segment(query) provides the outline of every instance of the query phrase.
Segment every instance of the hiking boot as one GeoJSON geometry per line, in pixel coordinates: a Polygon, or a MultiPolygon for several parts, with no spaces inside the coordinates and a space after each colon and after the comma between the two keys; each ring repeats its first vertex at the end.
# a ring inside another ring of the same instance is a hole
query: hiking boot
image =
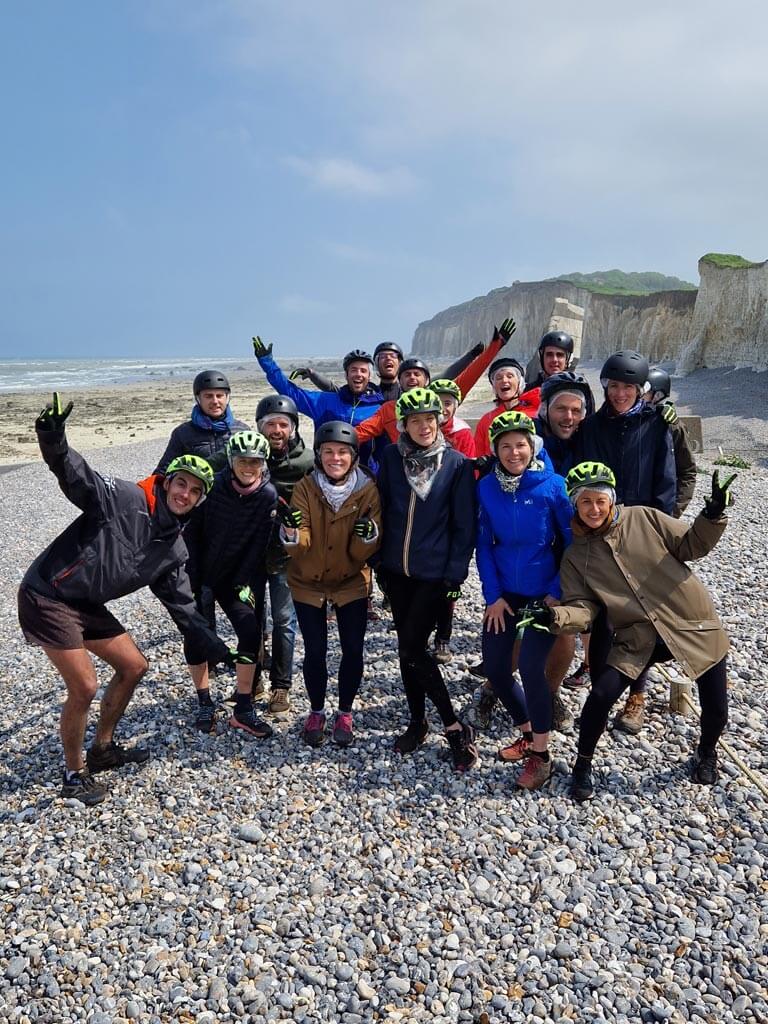
{"type": "Polygon", "coordinates": [[[490,728],[493,710],[498,700],[496,694],[484,684],[476,688],[472,696],[472,702],[466,714],[466,719],[475,729],[484,730],[490,728]]]}
{"type": "Polygon", "coordinates": [[[150,758],[150,750],[139,746],[128,748],[124,747],[112,741],[103,747],[98,747],[94,744],[89,748],[86,754],[86,763],[90,774],[122,767],[129,764],[139,764],[144,763],[150,758]]]}
{"type": "Polygon", "coordinates": [[[324,741],[325,736],[326,718],[324,713],[312,711],[308,716],[303,727],[302,738],[304,743],[312,747],[319,747],[324,741]]]}
{"type": "Polygon", "coordinates": [[[553,764],[551,757],[546,761],[531,751],[525,762],[522,773],[517,777],[516,786],[527,790],[535,790],[540,788],[548,782],[552,774],[553,764]]]}
{"type": "Polygon", "coordinates": [[[582,802],[591,798],[594,793],[594,788],[591,765],[584,765],[577,762],[572,771],[569,791],[572,798],[578,802],[582,802]]]}
{"type": "Polygon", "coordinates": [[[714,785],[718,780],[718,763],[716,750],[704,751],[699,747],[694,754],[692,768],[692,780],[703,785],[714,785]]]}
{"type": "Polygon", "coordinates": [[[195,722],[195,727],[198,731],[209,734],[215,732],[215,726],[216,710],[214,704],[207,704],[203,705],[199,705],[195,722]]]}
{"type": "Polygon", "coordinates": [[[461,772],[469,770],[477,764],[479,758],[476,746],[474,729],[468,725],[460,723],[460,729],[448,731],[445,734],[449,744],[455,770],[461,772]]]}
{"type": "Polygon", "coordinates": [[[253,700],[257,700],[263,698],[266,693],[266,684],[260,671],[254,677],[251,690],[251,695],[253,700]]]}
{"type": "Polygon", "coordinates": [[[453,655],[448,641],[442,641],[436,640],[434,647],[434,656],[437,663],[442,665],[450,663],[453,657],[453,655]]]}
{"type": "Polygon", "coordinates": [[[229,721],[229,725],[234,728],[242,730],[255,737],[261,739],[265,739],[272,735],[273,731],[270,725],[257,717],[252,705],[248,705],[245,709],[239,710],[236,707],[229,721]]]}
{"type": "Polygon", "coordinates": [[[332,736],[334,742],[341,747],[347,747],[351,745],[354,739],[352,726],[353,721],[351,712],[338,712],[335,718],[333,727],[332,736]]]}
{"type": "Polygon", "coordinates": [[[513,763],[523,760],[528,757],[533,742],[521,736],[518,740],[507,746],[497,751],[497,760],[507,763],[513,763]]]}
{"type": "Polygon", "coordinates": [[[624,708],[614,719],[614,728],[633,735],[638,734],[642,729],[644,721],[645,696],[641,693],[634,694],[630,693],[626,701],[624,708]]]}
{"type": "Polygon", "coordinates": [[[89,772],[82,770],[75,773],[68,783],[65,772],[63,776],[62,787],[60,793],[62,798],[76,799],[87,806],[94,806],[104,801],[108,792],[108,788],[97,782],[89,772]]]}
{"type": "Polygon", "coordinates": [[[554,693],[552,699],[552,729],[559,732],[564,733],[570,732],[573,728],[574,724],[574,717],[562,700],[559,693],[554,693]]]}
{"type": "Polygon", "coordinates": [[[394,750],[401,754],[406,754],[411,753],[423,744],[428,734],[428,724],[425,719],[420,722],[411,722],[405,732],[397,738],[394,744],[394,750]]]}
{"type": "Polygon", "coordinates": [[[268,707],[269,713],[276,716],[286,714],[290,708],[290,702],[289,693],[287,689],[283,687],[273,687],[271,691],[268,707]]]}
{"type": "Polygon", "coordinates": [[[566,677],[562,682],[562,686],[568,689],[579,690],[588,689],[591,685],[591,680],[588,666],[583,661],[574,673],[566,677]]]}
{"type": "Polygon", "coordinates": [[[468,668],[469,673],[477,678],[482,679],[486,679],[484,671],[484,665],[482,661],[474,665],[470,665],[468,668]]]}

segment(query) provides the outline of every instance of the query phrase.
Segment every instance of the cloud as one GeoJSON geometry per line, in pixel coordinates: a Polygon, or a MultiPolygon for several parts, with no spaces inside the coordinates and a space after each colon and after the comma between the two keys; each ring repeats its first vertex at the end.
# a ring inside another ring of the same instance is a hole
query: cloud
{"type": "Polygon", "coordinates": [[[336,191],[343,193],[374,197],[384,197],[402,194],[411,191],[416,185],[416,179],[405,167],[398,167],[383,171],[374,170],[354,161],[341,158],[324,158],[306,159],[289,156],[286,160],[287,165],[311,182],[317,189],[336,191]]]}
{"type": "Polygon", "coordinates": [[[334,312],[335,306],[323,300],[313,299],[298,293],[289,293],[282,296],[277,305],[282,312],[295,315],[314,315],[334,312]]]}

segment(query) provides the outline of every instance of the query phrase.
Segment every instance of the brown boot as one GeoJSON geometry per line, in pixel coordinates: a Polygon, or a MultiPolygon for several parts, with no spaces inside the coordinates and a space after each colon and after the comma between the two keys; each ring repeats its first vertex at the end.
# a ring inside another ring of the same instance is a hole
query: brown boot
{"type": "Polygon", "coordinates": [[[644,722],[645,696],[641,693],[634,694],[630,693],[626,701],[624,708],[614,719],[614,728],[633,735],[638,734],[642,729],[644,722]]]}
{"type": "Polygon", "coordinates": [[[547,783],[552,775],[553,765],[551,757],[546,761],[532,752],[531,752],[525,761],[522,773],[518,777],[515,783],[517,787],[529,790],[539,789],[547,783]]]}

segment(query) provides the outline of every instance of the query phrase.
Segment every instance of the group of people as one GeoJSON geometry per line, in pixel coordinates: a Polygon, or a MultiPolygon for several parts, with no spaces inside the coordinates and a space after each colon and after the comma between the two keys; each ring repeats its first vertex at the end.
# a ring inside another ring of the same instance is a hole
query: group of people
{"type": "Polygon", "coordinates": [[[227,377],[212,369],[195,377],[193,415],[174,431],[154,473],[137,485],[97,474],[67,443],[65,425],[73,404],[63,408],[57,393],[35,422],[42,454],[64,493],[83,513],[34,561],[19,587],[19,619],[27,641],[42,647],[67,684],[60,725],[65,761],[62,794],[95,805],[107,794],[96,773],[149,758],[149,750],[117,744],[113,733],[148,663],[105,603],[148,585],[168,610],[183,637],[185,658],[197,696],[196,729],[214,732],[218,710],[210,690],[211,669],[222,662],[234,667],[236,685],[229,725],[261,741],[273,732],[253,701],[263,694],[262,671],[270,671],[269,716],[289,712],[296,629],[304,641],[303,677],[311,707],[302,727],[303,742],[317,747],[328,737],[344,748],[354,740],[353,709],[360,689],[374,578],[394,621],[408,719],[393,743],[398,754],[411,755],[429,735],[428,701],[438,714],[456,771],[470,770],[478,760],[476,728],[486,726],[497,701],[507,710],[519,735],[497,753],[501,761],[522,765],[515,785],[538,790],[551,777],[550,732],[564,722],[560,685],[588,688],[570,787],[575,800],[593,795],[592,757],[615,701],[630,690],[616,726],[635,733],[642,725],[648,669],[672,657],[696,680],[701,700],[701,736],[693,758],[693,779],[711,785],[717,778],[716,743],[727,722],[726,657],[728,640],[706,589],[686,564],[710,551],[725,528],[732,481],[715,476],[704,508],[691,523],[679,518],[691,499],[697,470],[670,396],[671,379],[635,351],[615,352],[601,368],[602,404],[597,408],[587,379],[572,367],[573,339],[559,330],[546,333],[538,346],[540,374],[528,383],[522,363],[502,352],[516,328],[511,317],[495,329],[488,345],[476,345],[434,380],[427,365],[390,342],[345,356],[340,387],[302,366],[288,375],[275,363],[271,346],[254,337],[254,352],[275,392],[258,402],[254,429],[233,416],[227,377]],[[486,609],[478,630],[481,683],[465,721],[458,716],[440,668],[449,659],[452,618],[474,554],[486,609]],[[494,405],[473,430],[456,414],[466,394],[485,371],[493,388],[494,405]],[[91,653],[112,666],[92,744],[82,756],[88,711],[98,686],[91,653]],[[341,646],[335,713],[329,722],[328,630],[335,621],[341,646]],[[238,644],[230,650],[216,634],[216,605],[231,622],[238,644]],[[315,436],[310,450],[300,436],[300,413],[312,418],[315,436]],[[569,677],[577,633],[582,635],[585,662],[569,677]],[[312,391],[294,382],[303,377],[318,386],[312,391]]]}

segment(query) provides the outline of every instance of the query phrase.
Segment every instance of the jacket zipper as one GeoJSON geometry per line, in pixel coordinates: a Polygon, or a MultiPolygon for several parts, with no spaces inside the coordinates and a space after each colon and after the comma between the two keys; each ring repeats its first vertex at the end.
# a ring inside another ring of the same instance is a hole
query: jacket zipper
{"type": "Polygon", "coordinates": [[[413,525],[413,521],[415,508],[415,492],[411,491],[404,538],[403,553],[403,571],[406,576],[410,576],[408,563],[409,557],[409,550],[413,525]]]}
{"type": "Polygon", "coordinates": [[[53,587],[57,587],[60,583],[75,571],[83,564],[84,560],[81,558],[54,577],[51,582],[53,587]]]}

